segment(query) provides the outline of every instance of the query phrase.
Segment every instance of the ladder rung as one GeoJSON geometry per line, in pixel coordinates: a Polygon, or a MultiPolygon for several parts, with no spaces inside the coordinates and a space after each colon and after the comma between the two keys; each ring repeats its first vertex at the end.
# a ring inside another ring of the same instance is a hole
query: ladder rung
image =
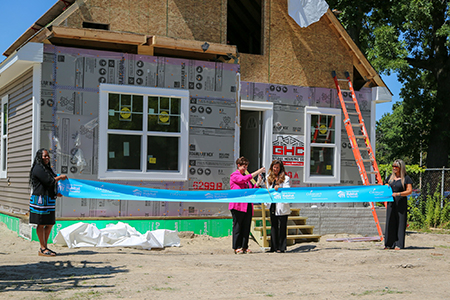
{"type": "Polygon", "coordinates": [[[350,115],[359,115],[359,113],[357,112],[347,112],[349,116],[350,115]]]}
{"type": "Polygon", "coordinates": [[[369,174],[373,174],[374,175],[379,173],[376,171],[368,171],[365,173],[369,174]]]}
{"type": "Polygon", "coordinates": [[[355,135],[355,138],[363,139],[367,138],[363,135],[355,135]]]}
{"type": "Polygon", "coordinates": [[[367,147],[359,147],[359,150],[371,150],[367,147]]]}
{"type": "Polygon", "coordinates": [[[363,162],[372,162],[375,160],[373,159],[362,159],[363,162]]]}
{"type": "Polygon", "coordinates": [[[344,103],[349,104],[354,104],[354,102],[352,101],[344,101],[344,103]]]}
{"type": "Polygon", "coordinates": [[[337,79],[337,81],[347,81],[348,83],[348,80],[346,79],[337,79]]]}
{"type": "Polygon", "coordinates": [[[352,124],[352,128],[353,127],[357,128],[362,127],[363,124],[352,124]]]}

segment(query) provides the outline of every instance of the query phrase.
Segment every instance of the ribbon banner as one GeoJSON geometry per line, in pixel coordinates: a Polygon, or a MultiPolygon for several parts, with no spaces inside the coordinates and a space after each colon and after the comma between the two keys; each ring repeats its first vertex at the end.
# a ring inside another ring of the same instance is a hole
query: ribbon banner
{"type": "Polygon", "coordinates": [[[287,188],[276,191],[273,189],[268,190],[263,188],[255,189],[187,191],[156,189],[117,184],[105,182],[75,179],[69,179],[67,180],[59,181],[59,191],[64,197],[97,199],[122,200],[159,201],[184,202],[218,202],[225,203],[232,202],[255,203],[276,203],[280,202],[297,203],[331,203],[354,202],[386,202],[393,201],[392,192],[391,187],[384,185],[362,186],[351,186],[287,188]]]}

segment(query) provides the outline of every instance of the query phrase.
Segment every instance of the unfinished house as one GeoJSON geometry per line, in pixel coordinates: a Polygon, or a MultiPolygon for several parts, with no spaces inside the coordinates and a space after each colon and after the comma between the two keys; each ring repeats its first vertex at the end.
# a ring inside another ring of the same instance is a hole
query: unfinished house
{"type": "MultiPolygon", "coordinates": [[[[331,72],[335,71],[341,78],[346,70],[350,74],[364,118],[374,145],[375,137],[375,104],[391,100],[391,94],[381,79],[328,8],[312,23],[303,28],[288,14],[288,0],[142,0],[138,1],[100,0],[64,0],[56,3],[25,32],[3,53],[7,57],[0,65],[1,132],[0,173],[1,211],[22,214],[28,213],[29,192],[28,177],[34,153],[41,147],[50,148],[55,170],[70,177],[154,188],[185,190],[220,190],[229,188],[229,175],[236,169],[235,160],[242,155],[250,159],[249,171],[268,166],[275,157],[284,161],[293,187],[362,184],[348,138],[342,123],[343,117],[331,72]],[[312,131],[318,134],[311,140],[312,131]]],[[[220,220],[226,220],[226,233],[232,228],[227,204],[206,203],[126,201],[62,198],[57,203],[57,218],[96,218],[107,217],[190,220],[182,224],[186,230],[199,219],[199,233],[212,233],[220,220]]],[[[316,224],[318,233],[377,233],[369,209],[350,204],[298,204],[316,224]]],[[[346,85],[343,97],[351,98],[346,85]]]]}

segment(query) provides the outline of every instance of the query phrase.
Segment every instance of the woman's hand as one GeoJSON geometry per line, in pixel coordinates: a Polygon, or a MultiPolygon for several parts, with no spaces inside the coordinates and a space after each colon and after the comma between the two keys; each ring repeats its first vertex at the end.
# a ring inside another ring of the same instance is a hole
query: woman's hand
{"type": "Polygon", "coordinates": [[[258,176],[258,180],[257,181],[256,186],[261,186],[262,181],[262,177],[260,173],[258,176]]]}
{"type": "Polygon", "coordinates": [[[256,171],[252,173],[251,172],[252,177],[254,177],[266,171],[265,167],[263,167],[261,168],[256,171]]]}
{"type": "Polygon", "coordinates": [[[274,188],[277,192],[280,186],[278,184],[274,186],[274,188]]]}
{"type": "Polygon", "coordinates": [[[64,180],[68,179],[67,175],[60,175],[56,177],[55,176],[55,181],[64,180]]]}

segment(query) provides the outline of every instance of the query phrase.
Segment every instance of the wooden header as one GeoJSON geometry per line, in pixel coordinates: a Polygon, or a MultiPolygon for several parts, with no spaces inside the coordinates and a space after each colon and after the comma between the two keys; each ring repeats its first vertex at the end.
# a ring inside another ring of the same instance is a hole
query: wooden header
{"type": "Polygon", "coordinates": [[[230,54],[236,56],[237,49],[236,46],[201,41],[180,39],[168,37],[158,36],[149,36],[147,44],[152,47],[177,50],[203,53],[219,55],[226,55],[230,54]],[[201,46],[207,44],[207,50],[203,50],[201,46]]]}
{"type": "Polygon", "coordinates": [[[89,41],[104,42],[124,44],[133,45],[141,45],[146,43],[147,39],[145,35],[136,34],[119,32],[114,32],[102,30],[90,29],[82,29],[54,26],[52,26],[34,38],[42,42],[42,38],[47,38],[49,39],[54,38],[58,38],[78,40],[89,41]]]}

